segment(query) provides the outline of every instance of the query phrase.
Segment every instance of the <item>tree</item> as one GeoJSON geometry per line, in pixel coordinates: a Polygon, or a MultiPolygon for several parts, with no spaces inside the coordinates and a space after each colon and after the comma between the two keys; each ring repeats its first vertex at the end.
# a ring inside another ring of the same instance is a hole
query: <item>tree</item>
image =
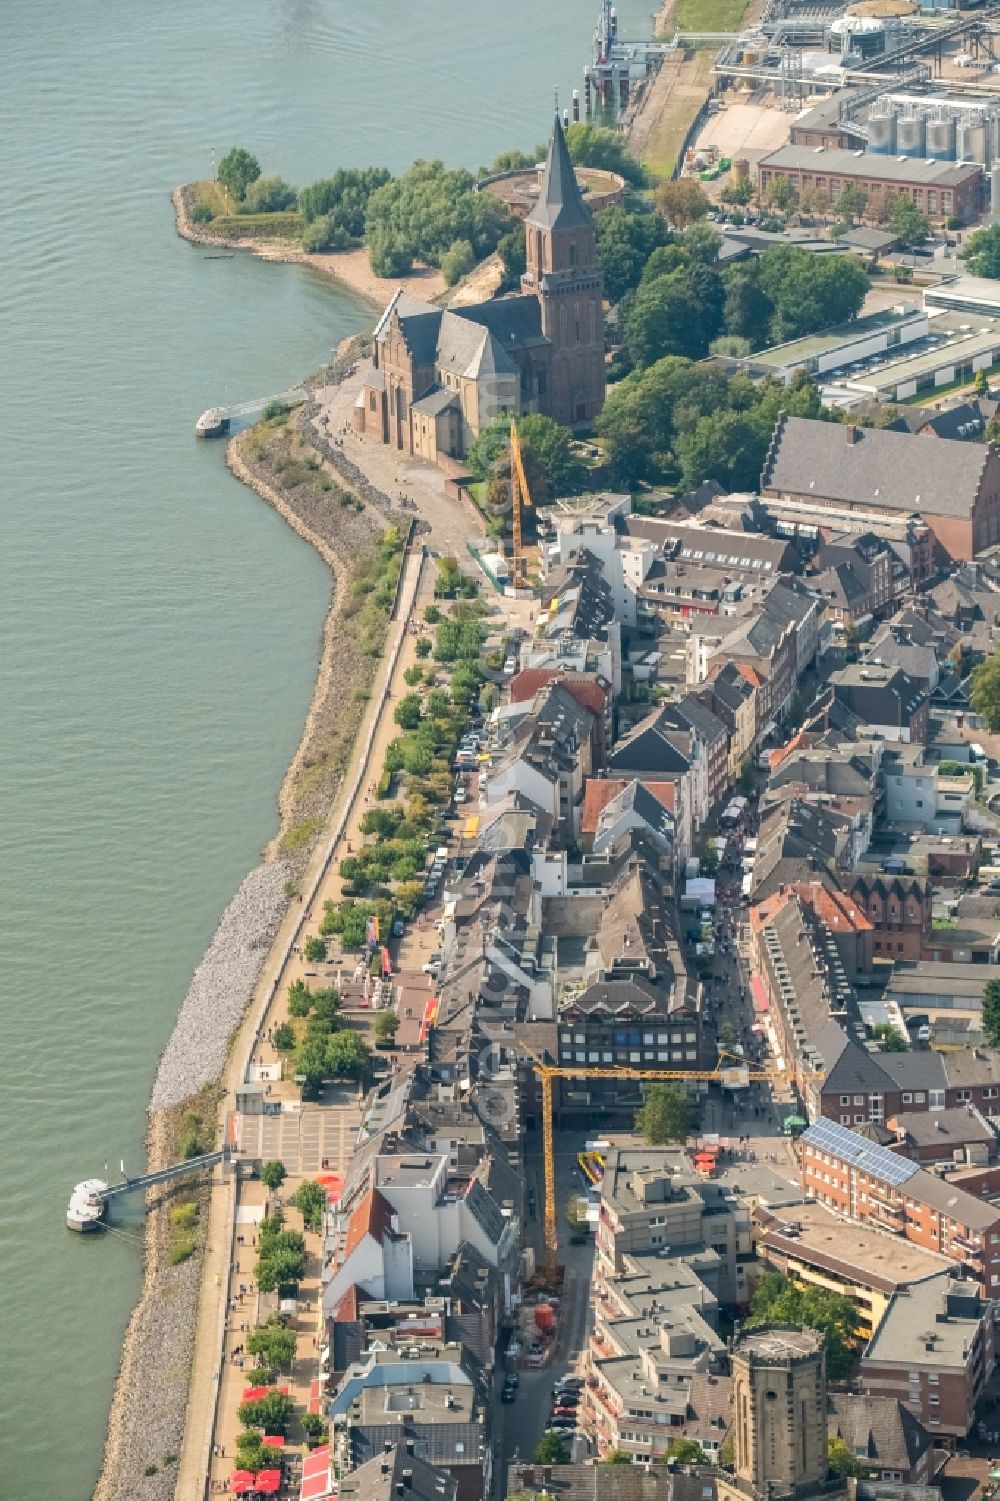
{"type": "Polygon", "coordinates": [[[290,1369],[296,1353],[296,1336],[294,1330],[284,1327],[277,1315],[272,1315],[268,1322],[251,1331],[246,1338],[246,1350],[258,1359],[258,1363],[273,1372],[283,1369],[290,1369]]]}
{"type": "Polygon", "coordinates": [[[237,1438],[237,1464],[239,1468],[255,1471],[266,1467],[273,1462],[273,1450],[263,1444],[263,1436],[260,1430],[247,1428],[240,1432],[237,1438]]]}
{"type": "Polygon", "coordinates": [[[723,1468],[730,1468],[734,1465],[735,1451],[734,1441],[731,1435],[727,1435],[718,1452],[718,1465],[723,1468]]]}
{"type": "Polygon", "coordinates": [[[632,1455],[625,1451],[619,1449],[615,1449],[610,1451],[604,1458],[597,1462],[602,1465],[619,1465],[630,1464],[633,1462],[632,1455]]]}
{"type": "Polygon", "coordinates": [[[819,1287],[800,1289],[778,1272],[768,1272],[760,1279],[754,1293],[748,1327],[769,1323],[806,1325],[818,1330],[825,1336],[827,1368],[832,1381],[840,1380],[847,1376],[853,1364],[853,1345],[858,1333],[858,1310],[851,1299],[819,1287]]]}
{"type": "Polygon", "coordinates": [[[452,286],[470,273],[476,263],[474,248],[468,240],[455,240],[441,258],[441,270],[447,285],[452,286]]]}
{"type": "Polygon", "coordinates": [[[313,936],[306,940],[304,948],[304,954],[306,961],[311,963],[324,962],[327,958],[327,944],[321,937],[313,936]]]}
{"type": "Polygon", "coordinates": [[[646,182],[646,173],[641,163],[629,153],[622,135],[604,127],[582,123],[574,123],[564,132],[570,157],[575,165],[591,167],[616,172],[634,187],[644,187],[646,182]]]}
{"type": "Polygon", "coordinates": [[[523,229],[519,224],[497,242],[496,251],[503,268],[499,292],[515,291],[519,288],[521,277],[526,270],[526,249],[525,234],[523,229]]]}
{"type": "Polygon", "coordinates": [[[720,196],[723,203],[739,206],[746,206],[754,196],[754,188],[752,180],[748,177],[732,180],[722,191],[720,196]]]}
{"type": "Polygon", "coordinates": [[[847,181],[840,191],[834,203],[834,209],[838,217],[846,221],[849,225],[853,223],[856,217],[861,217],[867,205],[867,197],[864,192],[847,181]]]}
{"type": "Polygon", "coordinates": [[[283,1286],[291,1286],[298,1283],[304,1275],[304,1255],[289,1247],[279,1246],[264,1259],[258,1262],[257,1279],[258,1287],[261,1292],[271,1292],[283,1286]]]}
{"type": "Polygon", "coordinates": [[[242,202],[251,183],[255,182],[261,175],[260,164],[254,156],[243,148],[233,147],[222,159],[218,168],[218,179],[237,202],[242,202]]]}
{"type": "Polygon", "coordinates": [[[971,677],[970,704],[974,711],[984,719],[990,731],[997,731],[1000,727],[1000,649],[993,652],[986,660],[974,668],[971,677]]]}
{"type": "Polygon", "coordinates": [[[380,269],[387,265],[411,265],[415,257],[438,267],[456,242],[467,242],[476,262],[494,251],[501,238],[515,228],[506,205],[490,193],[477,193],[473,174],[463,169],[446,170],[442,162],[418,160],[404,174],[381,185],[369,196],[366,212],[366,231],[372,268],[379,275],[400,274],[380,269]]]}
{"type": "Polygon", "coordinates": [[[570,1463],[570,1449],[558,1432],[554,1431],[544,1433],[536,1448],[534,1459],[537,1464],[564,1465],[570,1463]]]}
{"type": "Polygon", "coordinates": [[[635,1125],[650,1146],[685,1140],[692,1130],[696,1119],[696,1108],[693,1100],[683,1085],[673,1083],[649,1084],[645,1090],[644,1105],[636,1112],[635,1125]]]}
{"type": "Polygon", "coordinates": [[[681,1464],[702,1464],[707,1463],[707,1458],[703,1449],[696,1440],[686,1437],[678,1437],[669,1442],[665,1458],[672,1459],[681,1464]]]}
{"type": "Polygon", "coordinates": [[[287,1175],[286,1166],[279,1160],[273,1160],[264,1163],[261,1169],[261,1180],[270,1191],[275,1192],[280,1188],[287,1175]]]}
{"type": "Polygon", "coordinates": [[[243,196],[242,210],[248,213],[263,213],[287,211],[295,207],[297,196],[295,189],[291,187],[279,176],[259,177],[249,183],[243,196]]]}
{"type": "Polygon", "coordinates": [[[1000,1047],[1000,979],[991,979],[985,984],[982,1002],[982,1025],[985,1040],[990,1047],[1000,1047]]]}
{"type": "Polygon", "coordinates": [[[420,696],[416,693],[411,693],[406,695],[398,702],[394,711],[394,719],[397,725],[406,730],[413,730],[417,728],[422,719],[420,696]]]}
{"type": "Polygon", "coordinates": [[[722,410],[714,412],[700,418],[693,433],[682,435],[675,446],[681,464],[684,483],[692,489],[706,479],[716,479],[729,490],[754,490],[758,484],[772,428],[763,431],[749,413],[722,410]]]}
{"type": "Polygon", "coordinates": [[[782,176],[778,176],[771,181],[767,193],[767,200],[769,205],[780,212],[786,212],[796,204],[798,197],[795,187],[790,180],[782,176]]]}
{"type": "Polygon", "coordinates": [[[970,235],[966,241],[964,256],[966,268],[973,275],[992,278],[1000,278],[1000,225],[993,225],[988,228],[977,230],[970,235]]]}
{"type": "Polygon", "coordinates": [[[874,1037],[878,1039],[881,1044],[883,1051],[890,1053],[899,1053],[907,1050],[907,1041],[891,1023],[884,1022],[876,1025],[873,1030],[874,1037]]]}
{"type": "Polygon", "coordinates": [[[327,1205],[327,1194],[321,1183],[310,1180],[306,1180],[301,1183],[291,1198],[291,1202],[299,1211],[307,1228],[318,1233],[322,1228],[323,1220],[327,1205]]]}
{"type": "Polygon", "coordinates": [[[829,1469],[839,1476],[861,1478],[867,1475],[867,1468],[855,1455],[843,1437],[836,1436],[828,1439],[827,1449],[829,1469]]]}
{"type": "Polygon", "coordinates": [[[263,1430],[265,1434],[284,1434],[290,1424],[294,1413],[294,1404],[291,1397],[277,1391],[273,1391],[255,1401],[242,1402],[237,1409],[238,1420],[247,1428],[258,1428],[263,1430]]]}
{"type": "Polygon", "coordinates": [[[374,1019],[373,1030],[377,1045],[382,1046],[392,1045],[399,1026],[399,1018],[394,1012],[386,1010],[378,1013],[374,1019]]]}
{"type": "Polygon", "coordinates": [[[320,1413],[307,1412],[301,1416],[301,1424],[311,1444],[315,1444],[326,1437],[328,1429],[328,1420],[320,1413]]]}
{"type": "Polygon", "coordinates": [[[658,248],[666,246],[670,236],[662,216],[656,212],[627,210],[623,207],[614,207],[600,214],[595,221],[597,257],[604,281],[604,290],[609,302],[614,305],[639,284],[651,256],[658,248]]]}
{"type": "MultiPolygon", "coordinates": [[[[537,505],[557,496],[572,495],[580,490],[584,476],[582,465],[573,448],[570,430],[548,417],[538,414],[527,414],[518,419],[517,428],[525,470],[532,501],[537,505]]],[[[509,504],[508,498],[510,467],[510,417],[502,414],[481,432],[469,452],[468,464],[477,477],[484,481],[503,480],[503,493],[500,498],[505,510],[509,504]]]]}
{"type": "Polygon", "coordinates": [[[281,1021],[274,1029],[272,1036],[272,1040],[276,1051],[281,1054],[288,1054],[295,1050],[296,1040],[295,1032],[290,1023],[281,1021]]]}
{"type": "Polygon", "coordinates": [[[357,1033],[345,1029],[329,1038],[326,1048],[326,1063],[328,1075],[334,1078],[357,1077],[364,1073],[370,1062],[370,1052],[363,1040],[357,1033]]]}
{"type": "Polygon", "coordinates": [[[623,307],[622,321],[629,355],[636,366],[644,368],[671,354],[699,359],[707,349],[707,340],[696,294],[684,270],[680,269],[642,284],[623,307]]]}
{"type": "Polygon", "coordinates": [[[671,225],[678,228],[684,228],[705,217],[711,206],[710,201],[698,183],[692,178],[682,178],[663,182],[656,192],[656,202],[661,212],[671,225]]]}
{"type": "Polygon", "coordinates": [[[295,980],[289,988],[287,1001],[288,1011],[290,1016],[297,1019],[307,1016],[312,1005],[312,993],[303,980],[295,980]]]}
{"type": "Polygon", "coordinates": [[[974,389],[977,396],[989,396],[989,378],[985,369],[981,368],[976,371],[974,382],[974,389]]]}
{"type": "Polygon", "coordinates": [[[928,219],[916,206],[908,196],[900,194],[891,209],[889,220],[891,230],[905,245],[914,246],[923,244],[930,235],[930,225],[928,219]]]}

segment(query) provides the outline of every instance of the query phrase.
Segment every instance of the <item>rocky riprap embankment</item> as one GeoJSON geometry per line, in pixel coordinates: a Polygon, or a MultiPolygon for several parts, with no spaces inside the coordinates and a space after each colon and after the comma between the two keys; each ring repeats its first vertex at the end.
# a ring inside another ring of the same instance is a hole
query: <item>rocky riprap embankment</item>
{"type": "Polygon", "coordinates": [[[261,864],[247,876],[222,916],[211,945],[196,970],[170,1039],[159,1063],[149,1107],[153,1112],[177,1104],[220,1076],[227,1057],[231,1033],[241,1019],[255,987],[262,966],[287,904],[286,884],[291,870],[283,861],[261,864]]]}

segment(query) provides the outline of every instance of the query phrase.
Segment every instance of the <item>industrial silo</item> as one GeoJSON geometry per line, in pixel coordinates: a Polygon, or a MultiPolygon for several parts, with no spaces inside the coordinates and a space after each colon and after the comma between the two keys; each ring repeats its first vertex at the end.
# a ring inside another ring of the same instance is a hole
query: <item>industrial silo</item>
{"type": "Polygon", "coordinates": [[[994,167],[990,174],[990,211],[993,216],[1000,216],[1000,167],[994,167]]]}
{"type": "Polygon", "coordinates": [[[926,153],[926,122],[924,116],[915,112],[907,112],[897,120],[896,149],[898,154],[913,157],[924,157],[926,153]]]}
{"type": "Polygon", "coordinates": [[[928,158],[940,161],[954,161],[956,157],[956,122],[953,118],[940,113],[938,116],[929,120],[926,129],[926,153],[928,158]]]}
{"type": "Polygon", "coordinates": [[[989,160],[989,133],[986,120],[983,116],[976,114],[961,122],[958,127],[957,142],[958,160],[988,165],[989,160]]]}
{"type": "Polygon", "coordinates": [[[868,149],[872,154],[893,155],[896,147],[896,116],[890,105],[883,101],[877,101],[868,119],[868,149]]]}

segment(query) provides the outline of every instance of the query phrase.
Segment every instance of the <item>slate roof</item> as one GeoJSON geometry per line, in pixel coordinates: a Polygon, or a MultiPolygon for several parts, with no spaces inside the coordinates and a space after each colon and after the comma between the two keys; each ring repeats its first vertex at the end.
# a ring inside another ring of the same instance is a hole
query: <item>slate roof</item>
{"type": "Polygon", "coordinates": [[[394,1501],[401,1490],[409,1501],[457,1501],[458,1483],[447,1469],[435,1467],[415,1453],[408,1453],[403,1445],[395,1445],[387,1452],[377,1455],[342,1477],[337,1483],[337,1493],[341,1501],[394,1501]]]}
{"type": "Polygon", "coordinates": [[[828,1436],[842,1438],[855,1456],[872,1468],[902,1471],[910,1471],[933,1444],[933,1437],[902,1403],[893,1398],[837,1392],[830,1392],[827,1400],[828,1436]]]}
{"type": "Polygon", "coordinates": [[[591,215],[584,202],[569,154],[561,122],[557,114],[542,177],[538,198],[526,221],[530,225],[550,230],[569,230],[591,226],[591,215]]]}
{"type": "Polygon", "coordinates": [[[451,407],[458,406],[457,393],[443,387],[435,387],[418,400],[413,402],[411,410],[425,415],[436,416],[451,407]]]}
{"type": "Polygon", "coordinates": [[[857,441],[849,442],[844,425],[784,415],[776,427],[761,479],[761,489],[850,503],[866,503],[893,510],[968,517],[980,487],[989,452],[986,446],[944,439],[920,440],[909,434],[879,429],[853,429],[857,441]]]}

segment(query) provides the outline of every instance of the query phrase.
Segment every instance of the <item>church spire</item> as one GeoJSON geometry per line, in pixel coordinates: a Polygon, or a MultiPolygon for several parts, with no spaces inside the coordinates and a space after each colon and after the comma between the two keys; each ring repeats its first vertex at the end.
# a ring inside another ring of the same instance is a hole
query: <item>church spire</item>
{"type": "Polygon", "coordinates": [[[573,229],[591,225],[591,215],[583,200],[569,154],[561,122],[557,113],[542,178],[538,199],[527,219],[529,225],[550,230],[573,229]]]}

